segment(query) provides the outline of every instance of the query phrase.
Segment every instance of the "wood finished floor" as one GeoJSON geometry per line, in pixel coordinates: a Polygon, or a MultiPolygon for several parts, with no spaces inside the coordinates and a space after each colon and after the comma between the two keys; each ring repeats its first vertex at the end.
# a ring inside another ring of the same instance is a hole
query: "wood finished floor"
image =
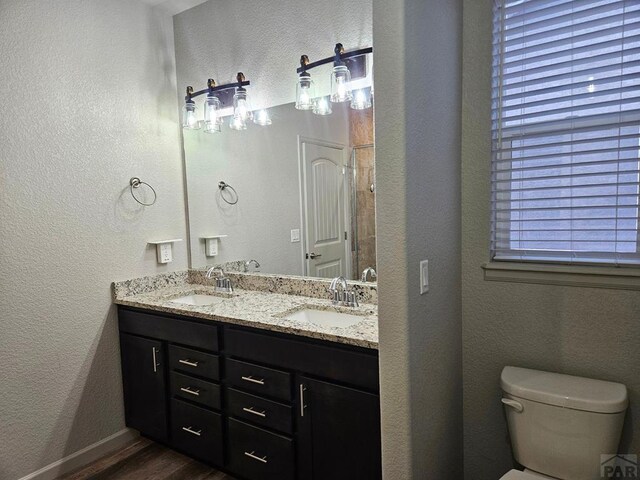
{"type": "Polygon", "coordinates": [[[235,480],[235,479],[206,465],[189,458],[149,440],[141,438],[127,446],[98,460],[91,464],[57,479],[60,480],[190,480],[235,480]]]}

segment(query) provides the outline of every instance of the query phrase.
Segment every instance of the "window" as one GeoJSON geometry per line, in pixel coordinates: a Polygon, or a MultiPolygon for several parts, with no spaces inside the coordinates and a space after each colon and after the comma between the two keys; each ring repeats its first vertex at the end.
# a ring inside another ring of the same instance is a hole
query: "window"
{"type": "Polygon", "coordinates": [[[619,265],[640,265],[639,212],[640,184],[640,1],[633,0],[496,0],[494,11],[492,138],[492,259],[500,260],[619,265]]]}

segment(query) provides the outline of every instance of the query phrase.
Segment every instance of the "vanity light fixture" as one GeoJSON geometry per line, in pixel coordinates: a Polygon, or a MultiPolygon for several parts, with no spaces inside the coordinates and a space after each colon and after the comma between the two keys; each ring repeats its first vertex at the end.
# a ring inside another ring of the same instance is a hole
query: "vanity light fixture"
{"type": "Polygon", "coordinates": [[[267,126],[272,124],[272,123],[271,119],[267,110],[263,109],[254,114],[253,121],[255,123],[262,126],[267,126]]]}
{"type": "Polygon", "coordinates": [[[200,124],[197,118],[197,113],[196,115],[197,108],[194,101],[190,98],[193,93],[193,89],[190,85],[187,89],[187,95],[185,99],[185,104],[183,108],[183,121],[182,126],[186,129],[197,130],[200,128],[200,124]]]}
{"type": "Polygon", "coordinates": [[[305,55],[301,56],[300,67],[296,70],[299,75],[296,88],[296,108],[302,110],[310,110],[319,115],[327,115],[332,112],[331,103],[350,102],[350,108],[358,110],[369,108],[372,104],[372,89],[360,89],[352,92],[351,84],[353,68],[357,69],[359,76],[363,78],[366,67],[364,55],[373,52],[373,47],[364,48],[346,53],[341,43],[336,43],[334,50],[334,55],[309,64],[309,58],[305,55]],[[331,74],[331,88],[329,97],[322,96],[315,97],[313,90],[313,82],[308,71],[316,67],[333,62],[333,68],[331,74]]]}
{"type": "Polygon", "coordinates": [[[204,133],[219,133],[221,130],[222,119],[220,115],[221,103],[213,88],[215,88],[215,81],[212,79],[208,79],[208,84],[209,92],[205,100],[204,107],[204,133]]]}
{"type": "Polygon", "coordinates": [[[233,112],[229,124],[230,128],[237,130],[243,130],[247,128],[247,122],[254,118],[254,123],[264,126],[272,124],[266,109],[259,112],[259,118],[255,119],[249,102],[246,87],[251,83],[245,79],[244,73],[240,72],[236,75],[236,82],[221,85],[217,85],[213,79],[209,79],[205,89],[195,92],[191,86],[187,86],[183,113],[182,126],[186,129],[197,130],[204,127],[204,133],[220,133],[223,122],[221,113],[224,108],[233,106],[233,112]],[[201,122],[197,116],[197,107],[193,98],[206,94],[204,105],[204,118],[201,122]]]}
{"type": "Polygon", "coordinates": [[[363,89],[358,89],[352,93],[352,98],[350,104],[350,108],[357,110],[363,110],[371,107],[372,103],[371,99],[372,95],[371,90],[363,89]]]}
{"type": "Polygon", "coordinates": [[[302,71],[300,72],[296,86],[296,99],[295,108],[299,110],[310,110],[314,108],[315,92],[315,87],[310,75],[306,70],[306,67],[309,63],[309,59],[307,55],[302,55],[300,61],[302,71]]]}
{"type": "Polygon", "coordinates": [[[330,115],[332,112],[331,103],[328,96],[323,97],[319,97],[315,100],[313,108],[313,113],[317,115],[330,115]]]}
{"type": "Polygon", "coordinates": [[[334,103],[339,103],[351,100],[352,96],[350,85],[351,79],[351,74],[341,57],[344,52],[344,47],[339,42],[335,47],[334,66],[331,75],[331,101],[334,103]]]}

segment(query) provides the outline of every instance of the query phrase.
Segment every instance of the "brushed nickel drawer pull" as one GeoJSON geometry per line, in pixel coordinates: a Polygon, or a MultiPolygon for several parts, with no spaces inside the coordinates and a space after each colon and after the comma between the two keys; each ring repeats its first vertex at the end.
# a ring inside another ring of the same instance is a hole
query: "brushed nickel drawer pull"
{"type": "Polygon", "coordinates": [[[266,464],[267,462],[268,464],[267,457],[268,456],[260,457],[256,455],[255,456],[255,451],[247,452],[245,450],[244,454],[249,457],[255,460],[266,464]]]}
{"type": "Polygon", "coordinates": [[[155,374],[157,372],[157,368],[158,366],[156,354],[157,352],[155,347],[152,347],[153,365],[153,370],[155,374]]]}
{"type": "Polygon", "coordinates": [[[305,409],[307,406],[305,403],[304,393],[306,390],[306,388],[303,383],[299,385],[300,401],[300,416],[304,418],[304,413],[305,409]]]}
{"type": "Polygon", "coordinates": [[[251,376],[242,376],[241,379],[245,381],[254,383],[262,385],[266,384],[265,383],[264,379],[256,379],[251,376]]]}
{"type": "Polygon", "coordinates": [[[253,407],[243,407],[243,411],[247,412],[260,417],[266,418],[266,411],[264,411],[264,410],[260,412],[256,410],[255,411],[253,407]]]}
{"type": "Polygon", "coordinates": [[[182,427],[182,431],[183,430],[189,433],[197,436],[201,436],[202,430],[192,430],[194,429],[190,426],[188,427],[182,427]]]}
{"type": "Polygon", "coordinates": [[[194,361],[192,361],[188,359],[181,359],[180,358],[179,363],[192,367],[198,367],[199,363],[200,362],[194,361]]]}
{"type": "Polygon", "coordinates": [[[195,389],[193,390],[189,387],[181,387],[180,390],[186,393],[188,393],[192,395],[199,396],[200,394],[200,390],[199,389],[195,389]]]}

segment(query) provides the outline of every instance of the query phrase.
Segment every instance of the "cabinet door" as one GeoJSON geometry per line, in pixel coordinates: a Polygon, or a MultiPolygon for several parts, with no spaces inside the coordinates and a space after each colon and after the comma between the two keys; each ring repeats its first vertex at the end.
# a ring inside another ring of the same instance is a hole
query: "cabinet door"
{"type": "Polygon", "coordinates": [[[167,441],[167,406],[166,401],[164,356],[162,342],[126,334],[120,334],[125,413],[127,426],[133,428],[154,439],[162,441],[167,441]]]}
{"type": "Polygon", "coordinates": [[[299,465],[302,471],[301,477],[316,480],[373,480],[381,478],[381,444],[379,402],[379,396],[338,385],[303,377],[298,384],[299,395],[297,409],[300,431],[299,465]]]}

